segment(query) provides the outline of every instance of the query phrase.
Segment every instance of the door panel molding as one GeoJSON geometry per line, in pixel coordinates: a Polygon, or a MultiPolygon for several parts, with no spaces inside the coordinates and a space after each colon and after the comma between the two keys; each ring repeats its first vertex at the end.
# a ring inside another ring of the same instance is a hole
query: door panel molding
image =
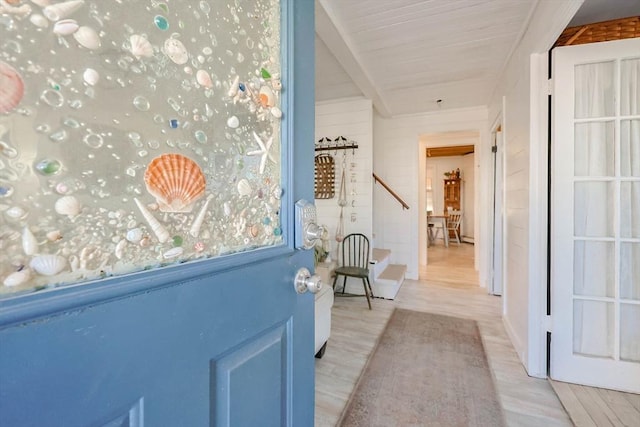
{"type": "Polygon", "coordinates": [[[248,340],[223,356],[211,361],[211,426],[262,425],[280,426],[284,424],[290,410],[291,398],[289,359],[291,344],[289,334],[292,318],[285,323],[281,324],[248,340]],[[239,408],[235,400],[239,395],[244,402],[251,402],[252,411],[247,411],[245,406],[239,408]],[[285,406],[279,403],[285,401],[285,406]],[[253,379],[260,378],[259,382],[253,379]]]}

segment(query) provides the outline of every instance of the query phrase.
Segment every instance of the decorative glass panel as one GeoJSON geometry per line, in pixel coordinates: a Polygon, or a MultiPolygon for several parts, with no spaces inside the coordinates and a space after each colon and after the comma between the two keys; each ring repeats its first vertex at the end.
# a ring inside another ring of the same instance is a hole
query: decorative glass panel
{"type": "Polygon", "coordinates": [[[621,130],[620,134],[621,148],[620,160],[621,166],[621,175],[625,177],[640,177],[640,120],[622,120],[620,126],[621,130]]]}
{"type": "Polygon", "coordinates": [[[280,219],[281,84],[280,55],[280,8],[278,0],[214,1],[165,1],[120,1],[2,2],[0,20],[0,283],[0,294],[77,282],[200,258],[212,257],[282,243],[280,219]]]}
{"type": "Polygon", "coordinates": [[[620,183],[621,199],[620,207],[621,213],[621,236],[624,238],[640,238],[640,181],[630,182],[623,182],[620,183]]]}
{"type": "Polygon", "coordinates": [[[614,338],[615,332],[614,325],[615,321],[614,316],[615,311],[614,304],[605,302],[582,300],[574,300],[574,307],[573,350],[574,354],[579,354],[588,356],[605,357],[612,358],[614,353],[614,338]]]}
{"type": "Polygon", "coordinates": [[[635,115],[640,114],[640,58],[621,60],[621,115],[635,115]]]}
{"type": "Polygon", "coordinates": [[[620,358],[623,360],[635,362],[640,362],[640,305],[621,304],[620,310],[621,312],[620,349],[620,358]]]}
{"type": "Polygon", "coordinates": [[[627,243],[623,242],[620,249],[621,253],[620,258],[620,294],[621,298],[628,299],[640,300],[640,243],[627,243]]]}
{"type": "Polygon", "coordinates": [[[615,99],[614,68],[614,62],[597,63],[578,65],[575,68],[575,118],[592,118],[613,116],[615,113],[614,103],[615,99]]]}
{"type": "Polygon", "coordinates": [[[576,241],[574,244],[574,294],[584,296],[600,296],[613,297],[615,293],[615,247],[613,242],[576,241]]]}
{"type": "Polygon", "coordinates": [[[614,211],[614,184],[611,182],[576,182],[574,193],[574,232],[577,237],[613,237],[614,211]]]}
{"type": "Polygon", "coordinates": [[[574,172],[576,176],[612,176],[615,174],[614,143],[614,122],[593,122],[591,123],[577,123],[575,126],[575,143],[574,148],[575,164],[575,168],[574,172]]]}

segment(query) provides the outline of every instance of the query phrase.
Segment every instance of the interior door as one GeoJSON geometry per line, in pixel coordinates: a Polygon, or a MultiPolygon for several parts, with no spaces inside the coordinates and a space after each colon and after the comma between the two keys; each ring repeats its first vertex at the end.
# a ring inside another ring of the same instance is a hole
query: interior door
{"type": "Polygon", "coordinates": [[[640,79],[640,39],[625,40],[554,49],[553,64],[552,237],[552,308],[551,377],[558,380],[639,393],[640,389],[640,79]]]}
{"type": "MultiPolygon", "coordinates": [[[[313,1],[273,0],[252,2],[126,2],[127,13],[118,12],[122,2],[68,2],[65,8],[43,9],[30,2],[27,14],[1,16],[0,37],[3,48],[19,46],[12,60],[34,46],[28,38],[50,44],[58,59],[46,72],[69,72],[56,88],[43,76],[37,93],[27,85],[20,106],[1,105],[0,124],[18,133],[20,123],[67,108],[60,116],[61,129],[70,135],[92,118],[111,128],[114,134],[143,122],[160,127],[171,150],[189,140],[170,136],[182,131],[195,139],[189,157],[200,159],[202,149],[208,157],[207,188],[212,196],[200,199],[191,213],[145,209],[128,197],[117,205],[132,222],[147,231],[148,244],[127,232],[135,243],[108,241],[100,278],[78,281],[67,286],[49,285],[10,294],[6,293],[23,285],[25,271],[38,280],[46,280],[33,263],[10,274],[1,262],[0,309],[0,426],[304,426],[313,425],[314,395],[313,294],[297,294],[293,278],[300,267],[312,268],[312,253],[294,248],[294,202],[299,199],[313,200],[314,91],[313,1]],[[99,109],[84,109],[104,90],[118,90],[125,88],[100,103],[117,102],[119,97],[134,99],[134,107],[120,121],[117,110],[104,119],[99,109]],[[140,88],[128,84],[139,77],[145,82],[153,105],[153,93],[160,93],[177,119],[155,120],[143,98],[133,97],[140,88]],[[160,259],[136,272],[125,274],[107,268],[111,259],[117,265],[141,247],[158,252],[160,259]],[[263,63],[273,58],[238,54],[270,43],[281,44],[282,76],[270,75],[263,63]],[[281,110],[271,110],[271,116],[254,119],[271,102],[268,91],[248,100],[240,92],[267,81],[275,91],[282,87],[281,110]],[[241,63],[257,69],[245,84],[226,80],[221,69],[196,74],[196,66],[206,70],[209,56],[240,74],[241,63]],[[251,38],[251,29],[263,29],[267,3],[279,9],[280,35],[267,31],[267,43],[251,38]],[[252,133],[252,127],[275,122],[274,117],[282,122],[272,130],[281,133],[280,151],[274,151],[276,143],[252,133]],[[203,109],[182,116],[182,107],[199,98],[218,99],[228,110],[203,109]],[[241,28],[232,34],[209,34],[205,28],[217,18],[241,28]],[[67,55],[84,55],[93,72],[74,69],[62,59],[67,55]],[[142,38],[128,37],[135,28],[127,22],[149,15],[142,38]],[[186,243],[210,222],[214,222],[203,247],[199,242],[187,247],[186,243]],[[195,133],[194,123],[203,123],[225,115],[222,125],[195,133]],[[218,152],[241,142],[248,149],[229,159],[218,152]],[[166,93],[173,78],[178,77],[177,89],[190,95],[167,99],[166,93]],[[215,176],[232,169],[237,181],[216,181],[215,176]],[[80,99],[85,105],[66,103],[53,106],[62,96],[80,99]],[[186,231],[182,236],[163,238],[170,227],[186,231]],[[238,192],[227,203],[220,199],[228,187],[238,192]],[[243,109],[239,124],[224,114],[243,109]],[[242,248],[224,246],[227,236],[238,240],[242,248]],[[279,183],[261,172],[281,170],[279,183]],[[250,218],[259,214],[266,218],[253,227],[250,218]],[[193,250],[194,255],[173,263],[174,258],[193,250]],[[167,41],[159,47],[154,40],[158,33],[167,41]],[[197,47],[199,36],[207,36],[210,42],[197,47]],[[238,45],[237,51],[225,51],[223,44],[238,45]],[[221,252],[202,257],[210,246],[221,252]],[[271,243],[251,246],[260,237],[271,243]],[[29,38],[20,35],[21,27],[30,32],[29,38]],[[220,141],[212,141],[215,132],[220,132],[220,141]],[[128,121],[137,114],[140,122],[128,121]],[[86,119],[77,119],[86,110],[86,119]]],[[[61,245],[81,227],[93,229],[83,222],[94,207],[88,197],[79,211],[62,219],[71,226],[53,242],[39,239],[52,229],[38,223],[39,214],[7,216],[18,209],[2,210],[2,257],[19,247],[13,259],[33,259],[53,245],[61,245]]],[[[57,254],[69,276],[87,274],[100,253],[97,244],[94,252],[83,248],[78,260],[62,249],[57,254]]],[[[106,222],[77,238],[98,238],[119,223],[120,213],[105,208],[89,218],[99,224],[103,210],[106,222]]],[[[105,153],[112,163],[110,178],[141,179],[133,168],[129,178],[116,167],[125,150],[105,153]]],[[[26,83],[29,73],[40,73],[37,62],[23,68],[18,61],[2,70],[21,73],[26,83]]],[[[11,181],[12,195],[3,190],[3,205],[10,205],[20,190],[20,181],[11,181]]],[[[73,167],[64,163],[60,173],[39,179],[51,186],[73,167]]],[[[110,135],[106,131],[104,147],[98,147],[98,137],[89,138],[98,157],[106,151],[110,135]]],[[[80,156],[86,146],[59,141],[80,156]]],[[[57,220],[53,209],[43,209],[40,216],[57,220]]],[[[18,160],[30,153],[15,143],[18,160]]],[[[136,198],[151,200],[143,188],[136,198]]],[[[5,96],[10,83],[0,78],[5,96]]],[[[31,199],[25,198],[20,205],[27,211],[31,199]]],[[[58,172],[50,161],[45,172],[58,172]]],[[[159,150],[150,143],[139,150],[159,150]]],[[[46,137],[40,143],[59,143],[46,137]]],[[[6,134],[3,149],[11,146],[6,134]]],[[[96,204],[101,186],[95,186],[96,204]]],[[[82,197],[82,187],[72,194],[82,197]]]]}

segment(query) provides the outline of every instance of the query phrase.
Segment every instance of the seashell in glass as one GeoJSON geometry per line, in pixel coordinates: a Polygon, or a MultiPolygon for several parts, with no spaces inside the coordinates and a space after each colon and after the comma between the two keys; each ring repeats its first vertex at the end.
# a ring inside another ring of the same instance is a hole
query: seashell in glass
{"type": "Polygon", "coordinates": [[[206,186],[205,176],[196,162],[187,157],[180,154],[174,153],[170,154],[164,154],[152,160],[145,171],[144,180],[148,191],[156,200],[161,212],[190,212],[195,202],[203,196],[206,186]]]}
{"type": "Polygon", "coordinates": [[[80,8],[81,8],[84,3],[84,0],[71,0],[66,2],[58,3],[46,6],[43,10],[43,14],[51,21],[58,21],[64,18],[69,16],[80,8]]]}
{"type": "Polygon", "coordinates": [[[260,104],[264,107],[273,107],[275,104],[275,96],[273,92],[270,87],[266,86],[262,86],[260,89],[259,94],[259,98],[260,104]]]}
{"type": "Polygon", "coordinates": [[[22,100],[24,93],[24,83],[21,76],[19,74],[12,66],[4,62],[0,61],[0,113],[6,113],[14,109],[22,100]]]}
{"type": "Polygon", "coordinates": [[[76,41],[82,46],[88,49],[92,50],[96,50],[101,46],[101,42],[100,38],[98,34],[93,28],[86,26],[80,26],[77,30],[73,35],[76,41]]]}
{"type": "Polygon", "coordinates": [[[63,196],[57,200],[54,207],[56,212],[61,215],[66,215],[70,217],[75,216],[80,213],[81,205],[77,198],[73,196],[63,196]]]}
{"type": "Polygon", "coordinates": [[[98,72],[94,69],[90,68],[88,68],[84,71],[83,76],[83,78],[85,82],[91,86],[93,86],[97,84],[99,80],[100,76],[98,72]]]}
{"type": "Polygon", "coordinates": [[[41,7],[42,8],[49,6],[51,4],[51,0],[31,0],[31,2],[41,7]]]}
{"type": "Polygon", "coordinates": [[[23,250],[26,255],[33,255],[37,252],[38,246],[38,241],[28,227],[25,226],[23,230],[22,237],[22,244],[23,250]]]}
{"type": "Polygon", "coordinates": [[[228,118],[227,122],[227,126],[234,129],[238,127],[239,125],[239,120],[237,116],[232,116],[228,118]]]}
{"type": "Polygon", "coordinates": [[[57,274],[63,271],[67,265],[67,261],[64,257],[57,255],[48,254],[46,255],[39,255],[33,258],[30,263],[29,266],[39,274],[47,276],[52,276],[57,274]]]}
{"type": "Polygon", "coordinates": [[[165,41],[164,46],[164,53],[170,60],[176,64],[181,65],[187,63],[189,55],[187,50],[183,43],[179,40],[174,38],[170,38],[165,41]]]}
{"type": "Polygon", "coordinates": [[[153,56],[153,47],[146,37],[138,34],[134,34],[130,36],[130,50],[133,55],[138,59],[143,57],[148,58],[153,56]]]}
{"type": "Polygon", "coordinates": [[[79,28],[79,24],[75,20],[71,19],[65,19],[59,21],[54,24],[53,31],[56,34],[65,36],[70,35],[76,32],[79,28]]]}
{"type": "Polygon", "coordinates": [[[144,235],[142,230],[139,228],[131,228],[133,229],[127,231],[126,236],[126,240],[127,240],[132,243],[137,243],[141,241],[144,235]]]}
{"type": "Polygon", "coordinates": [[[271,113],[274,118],[278,118],[278,119],[282,117],[282,111],[280,108],[276,107],[272,107],[270,110],[271,113]]]}
{"type": "Polygon", "coordinates": [[[180,256],[184,251],[183,247],[178,246],[171,249],[163,253],[163,258],[168,259],[174,258],[180,256]]]}
{"type": "Polygon", "coordinates": [[[241,179],[238,183],[237,185],[237,189],[238,193],[242,196],[249,196],[252,192],[253,191],[251,186],[249,182],[245,179],[241,179]]]}
{"type": "Polygon", "coordinates": [[[13,220],[19,220],[24,218],[28,215],[28,211],[27,211],[23,208],[20,206],[13,206],[9,208],[4,212],[7,218],[13,220]]]}
{"type": "Polygon", "coordinates": [[[213,82],[209,74],[206,70],[201,69],[197,71],[196,76],[196,81],[202,86],[206,88],[210,88],[213,86],[213,82]]]}
{"type": "Polygon", "coordinates": [[[54,242],[61,240],[63,236],[62,237],[62,233],[58,230],[54,230],[47,233],[46,236],[49,241],[54,242]]]}
{"type": "Polygon", "coordinates": [[[49,21],[43,16],[39,14],[31,14],[29,18],[30,22],[34,25],[40,28],[47,28],[49,24],[49,21]]]}
{"type": "Polygon", "coordinates": [[[10,274],[5,278],[3,282],[4,286],[8,287],[12,287],[19,286],[27,282],[31,277],[31,271],[25,268],[21,270],[10,274]]]}

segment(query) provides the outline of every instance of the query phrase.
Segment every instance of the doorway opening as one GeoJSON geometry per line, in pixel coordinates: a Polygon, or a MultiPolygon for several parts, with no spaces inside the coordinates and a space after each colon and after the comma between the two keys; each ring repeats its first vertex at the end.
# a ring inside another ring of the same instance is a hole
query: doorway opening
{"type": "Polygon", "coordinates": [[[477,227],[476,209],[477,167],[476,147],[480,140],[479,131],[469,130],[420,135],[420,157],[419,208],[421,213],[419,223],[419,269],[421,279],[426,273],[427,266],[431,263],[429,249],[439,258],[458,255],[456,249],[459,245],[472,246],[464,253],[470,253],[475,266],[475,249],[473,249],[477,227]],[[446,229],[451,214],[460,212],[460,221],[455,232],[446,229]]]}

